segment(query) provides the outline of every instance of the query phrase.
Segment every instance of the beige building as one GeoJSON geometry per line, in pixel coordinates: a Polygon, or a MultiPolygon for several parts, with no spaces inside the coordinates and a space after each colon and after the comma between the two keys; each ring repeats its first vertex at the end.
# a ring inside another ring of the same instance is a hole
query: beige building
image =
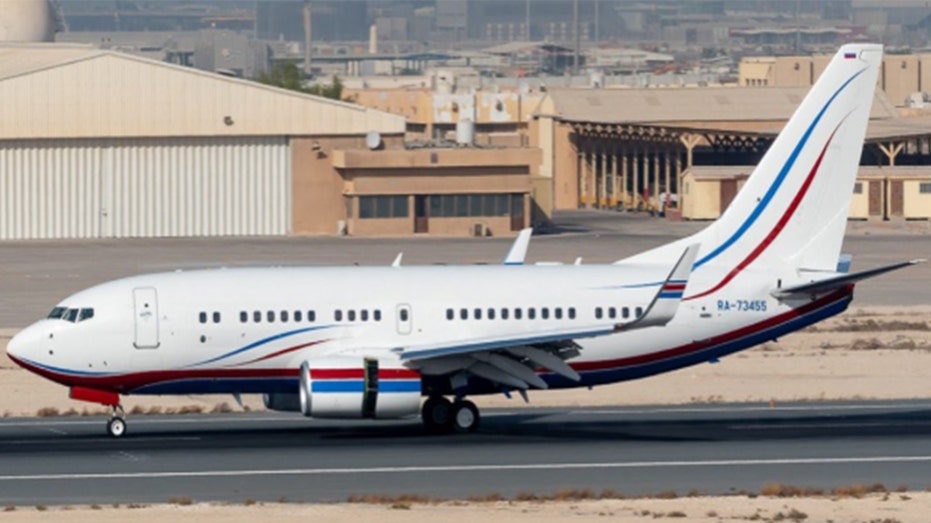
{"type": "MultiPolygon", "coordinates": [[[[829,55],[809,56],[749,57],[742,60],[739,66],[739,86],[763,86],[788,87],[811,86],[826,67],[831,58],[829,55]]],[[[907,99],[914,93],[931,91],[931,54],[911,54],[907,55],[885,54],[879,77],[879,85],[885,92],[890,101],[897,107],[907,106],[907,99]]]]}
{"type": "Polygon", "coordinates": [[[116,52],[75,45],[37,44],[0,46],[0,226],[0,239],[316,234],[411,234],[421,195],[428,204],[441,206],[430,216],[428,233],[473,235],[475,223],[483,223],[484,233],[505,234],[514,226],[529,224],[529,198],[539,155],[534,149],[405,149],[406,118],[384,111],[289,91],[116,52]],[[442,196],[467,195],[461,210],[458,198],[449,208],[442,196]],[[388,202],[384,199],[406,194],[407,204],[388,202]]]}

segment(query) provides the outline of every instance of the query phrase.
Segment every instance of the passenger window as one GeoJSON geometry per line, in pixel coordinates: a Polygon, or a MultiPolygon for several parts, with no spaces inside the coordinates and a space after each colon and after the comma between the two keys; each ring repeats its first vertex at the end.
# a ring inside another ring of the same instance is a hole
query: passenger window
{"type": "Polygon", "coordinates": [[[364,309],[360,311],[360,320],[363,321],[368,321],[369,317],[368,310],[364,309]]]}
{"type": "Polygon", "coordinates": [[[636,315],[638,318],[643,315],[643,311],[642,307],[636,307],[635,311],[636,315]]]}
{"type": "Polygon", "coordinates": [[[405,322],[409,320],[409,314],[407,309],[401,309],[400,312],[400,320],[405,322]]]}
{"type": "Polygon", "coordinates": [[[220,312],[214,311],[212,316],[213,322],[214,323],[220,323],[221,319],[221,315],[220,312]]]}
{"type": "Polygon", "coordinates": [[[536,318],[536,312],[535,308],[530,307],[532,308],[528,308],[527,313],[527,315],[528,319],[532,320],[536,318]]]}
{"type": "Polygon", "coordinates": [[[503,320],[507,320],[509,317],[509,309],[507,308],[502,308],[500,312],[501,312],[501,319],[503,320]]]}
{"type": "Polygon", "coordinates": [[[518,307],[514,309],[514,317],[517,321],[518,320],[522,319],[522,309],[518,307]]]}
{"type": "Polygon", "coordinates": [[[253,314],[253,321],[256,323],[261,323],[262,319],[262,316],[261,311],[254,311],[253,314]]]}
{"type": "Polygon", "coordinates": [[[302,311],[298,310],[297,310],[293,312],[294,321],[297,322],[301,322],[302,320],[302,311]]]}
{"type": "Polygon", "coordinates": [[[381,311],[378,309],[377,309],[373,311],[373,317],[376,322],[381,321],[381,311]]]}
{"type": "Polygon", "coordinates": [[[595,310],[595,318],[598,319],[602,319],[603,315],[603,309],[600,307],[596,307],[595,310]]]}
{"type": "Polygon", "coordinates": [[[338,309],[334,311],[334,317],[335,321],[339,322],[342,321],[342,311],[338,309]]]}
{"type": "Polygon", "coordinates": [[[543,308],[541,308],[541,318],[544,319],[548,319],[549,317],[549,309],[545,307],[543,308]]]}
{"type": "Polygon", "coordinates": [[[468,313],[467,309],[463,308],[461,309],[460,310],[460,318],[463,320],[467,320],[468,318],[468,313]]]}
{"type": "Polygon", "coordinates": [[[282,322],[288,322],[289,320],[289,316],[288,311],[281,310],[279,314],[280,320],[282,322]]]}
{"type": "Polygon", "coordinates": [[[207,323],[207,313],[205,312],[200,312],[199,315],[199,321],[202,325],[203,324],[207,323]]]}
{"type": "Polygon", "coordinates": [[[493,308],[488,308],[487,313],[487,318],[490,320],[494,320],[495,318],[495,309],[493,308]]]}
{"type": "Polygon", "coordinates": [[[478,320],[482,319],[482,309],[478,308],[475,308],[474,311],[474,318],[478,320]]]}
{"type": "Polygon", "coordinates": [[[446,316],[447,320],[453,320],[455,316],[454,311],[453,309],[449,308],[447,309],[446,310],[446,316]]]}
{"type": "Polygon", "coordinates": [[[268,310],[266,314],[267,320],[270,324],[275,322],[275,312],[268,310]]]}
{"type": "Polygon", "coordinates": [[[78,321],[83,321],[88,320],[94,317],[94,308],[81,308],[78,321]]]}
{"type": "Polygon", "coordinates": [[[568,318],[571,319],[575,319],[576,317],[576,309],[573,307],[569,307],[567,313],[568,311],[568,318]]]}
{"type": "Polygon", "coordinates": [[[560,307],[556,307],[554,310],[554,315],[555,319],[562,319],[562,308],[560,307]]]}
{"type": "Polygon", "coordinates": [[[245,311],[241,311],[240,314],[240,319],[241,323],[246,323],[248,320],[248,313],[245,311]]]}
{"type": "Polygon", "coordinates": [[[79,313],[79,309],[68,309],[66,314],[63,318],[68,321],[73,323],[76,322],[79,313]]]}
{"type": "Polygon", "coordinates": [[[47,317],[49,319],[62,319],[67,312],[67,308],[63,307],[54,307],[47,317]]]}
{"type": "Polygon", "coordinates": [[[626,319],[629,318],[630,312],[629,308],[627,307],[623,307],[622,310],[622,318],[626,319]]]}
{"type": "Polygon", "coordinates": [[[354,310],[349,310],[348,309],[347,314],[348,321],[353,322],[356,320],[356,311],[354,310]]]}
{"type": "Polygon", "coordinates": [[[314,310],[308,310],[307,313],[307,321],[310,322],[314,322],[316,321],[315,312],[314,310]]]}
{"type": "Polygon", "coordinates": [[[612,319],[616,318],[616,308],[614,307],[609,307],[608,310],[608,317],[612,319]]]}

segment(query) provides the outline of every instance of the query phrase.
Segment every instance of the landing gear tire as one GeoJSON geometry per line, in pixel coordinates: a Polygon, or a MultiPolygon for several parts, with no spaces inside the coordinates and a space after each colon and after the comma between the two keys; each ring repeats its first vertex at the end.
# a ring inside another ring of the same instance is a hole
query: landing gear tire
{"type": "Polygon", "coordinates": [[[422,420],[427,431],[431,433],[442,433],[449,432],[452,422],[452,403],[444,397],[430,397],[424,404],[421,411],[422,420]]]}
{"type": "Polygon", "coordinates": [[[476,431],[480,423],[480,416],[478,408],[470,401],[463,400],[455,402],[452,406],[452,428],[455,433],[471,433],[476,431]]]}
{"type": "Polygon", "coordinates": [[[111,437],[116,438],[120,438],[125,434],[126,430],[126,423],[123,417],[114,416],[108,421],[107,426],[107,432],[111,437]]]}

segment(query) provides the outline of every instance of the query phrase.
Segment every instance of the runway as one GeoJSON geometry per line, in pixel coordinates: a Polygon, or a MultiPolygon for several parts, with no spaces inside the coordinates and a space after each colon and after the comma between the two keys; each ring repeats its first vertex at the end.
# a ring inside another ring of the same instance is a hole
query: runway
{"type": "Polygon", "coordinates": [[[758,490],[767,482],[777,481],[800,486],[826,487],[879,482],[891,489],[904,485],[921,491],[931,486],[931,401],[861,402],[764,405],[722,405],[593,409],[525,409],[484,411],[483,426],[477,434],[434,437],[425,435],[418,421],[360,422],[306,420],[296,415],[265,413],[130,418],[128,436],[116,441],[105,436],[102,418],[10,419],[0,420],[0,505],[148,503],[167,502],[171,497],[187,496],[198,501],[343,501],[352,495],[420,494],[440,498],[459,498],[487,494],[550,493],[562,488],[610,489],[630,495],[698,491],[711,494],[758,490]]]}

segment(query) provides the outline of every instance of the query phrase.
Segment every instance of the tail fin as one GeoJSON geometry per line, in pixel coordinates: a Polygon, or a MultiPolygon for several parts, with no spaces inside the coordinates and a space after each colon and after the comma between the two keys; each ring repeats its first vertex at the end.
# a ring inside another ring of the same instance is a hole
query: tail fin
{"type": "Polygon", "coordinates": [[[743,188],[720,218],[702,231],[692,236],[637,256],[629,261],[658,262],[678,254],[685,245],[700,243],[702,247],[694,266],[695,270],[726,274],[718,288],[752,265],[756,269],[778,268],[834,270],[837,264],[882,55],[882,46],[877,44],[852,44],[841,47],[753,172],[743,188]]]}

